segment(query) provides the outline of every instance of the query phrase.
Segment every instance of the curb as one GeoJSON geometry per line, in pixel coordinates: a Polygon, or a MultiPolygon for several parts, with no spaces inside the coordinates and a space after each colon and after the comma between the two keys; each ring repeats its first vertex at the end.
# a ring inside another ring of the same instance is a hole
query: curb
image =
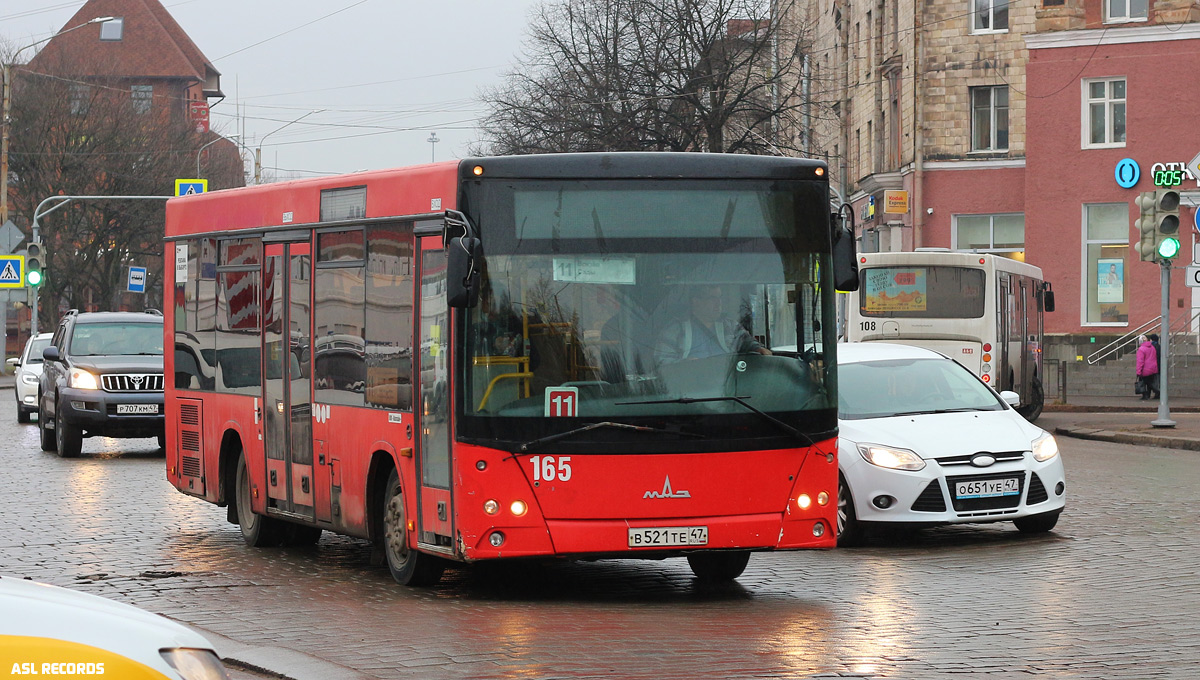
{"type": "Polygon", "coordinates": [[[1200,451],[1200,439],[1188,437],[1175,437],[1155,434],[1121,431],[1115,431],[1075,426],[1071,427],[1064,426],[1055,428],[1055,433],[1074,438],[1165,448],[1200,451]]]}

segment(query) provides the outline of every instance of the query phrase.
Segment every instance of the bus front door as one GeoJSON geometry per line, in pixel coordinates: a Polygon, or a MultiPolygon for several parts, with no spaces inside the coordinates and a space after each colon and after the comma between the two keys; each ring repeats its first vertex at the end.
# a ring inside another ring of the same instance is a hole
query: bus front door
{"type": "Polygon", "coordinates": [[[263,357],[264,369],[263,392],[263,430],[267,469],[268,513],[310,520],[315,519],[312,431],[311,379],[309,370],[311,339],[311,247],[308,242],[265,243],[263,285],[263,357]]]}
{"type": "Polygon", "coordinates": [[[418,435],[416,439],[418,484],[417,495],[418,540],[423,548],[444,553],[453,553],[453,532],[451,496],[451,479],[449,351],[450,316],[446,296],[446,257],[440,234],[419,239],[419,284],[417,311],[419,319],[415,341],[418,348],[418,401],[415,409],[418,435]]]}

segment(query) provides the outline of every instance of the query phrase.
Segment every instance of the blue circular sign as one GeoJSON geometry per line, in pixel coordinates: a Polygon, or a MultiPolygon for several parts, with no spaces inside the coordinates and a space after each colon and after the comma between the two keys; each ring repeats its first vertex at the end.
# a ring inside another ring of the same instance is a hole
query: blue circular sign
{"type": "Polygon", "coordinates": [[[1120,187],[1128,189],[1136,185],[1140,177],[1140,168],[1137,162],[1129,158],[1125,158],[1117,163],[1114,172],[1116,182],[1120,187]]]}

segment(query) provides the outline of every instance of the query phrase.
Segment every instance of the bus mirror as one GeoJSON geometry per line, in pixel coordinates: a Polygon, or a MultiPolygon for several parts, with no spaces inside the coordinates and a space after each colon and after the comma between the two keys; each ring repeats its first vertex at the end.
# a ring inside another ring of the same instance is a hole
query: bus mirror
{"type": "Polygon", "coordinates": [[[457,308],[472,308],[477,304],[479,288],[479,266],[482,254],[480,240],[466,235],[450,239],[447,245],[447,293],[449,306],[457,308]]]}
{"type": "Polygon", "coordinates": [[[859,289],[859,274],[853,234],[848,227],[840,226],[833,231],[832,257],[832,268],[834,279],[835,289],[840,292],[851,292],[859,289]]]}
{"type": "Polygon", "coordinates": [[[1043,308],[1045,312],[1055,312],[1055,307],[1054,292],[1050,289],[1050,285],[1048,282],[1044,284],[1043,297],[1043,308]]]}

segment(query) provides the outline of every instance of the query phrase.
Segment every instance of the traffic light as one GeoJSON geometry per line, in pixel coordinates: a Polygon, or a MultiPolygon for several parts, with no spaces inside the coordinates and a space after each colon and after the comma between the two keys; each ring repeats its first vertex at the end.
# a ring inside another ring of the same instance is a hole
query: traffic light
{"type": "Polygon", "coordinates": [[[1137,246],[1137,250],[1142,261],[1154,261],[1159,244],[1157,238],[1158,234],[1157,223],[1155,217],[1155,191],[1140,192],[1134,202],[1140,211],[1140,215],[1135,224],[1139,234],[1139,242],[1137,246]]]}
{"type": "Polygon", "coordinates": [[[1134,203],[1139,207],[1140,215],[1136,224],[1139,232],[1139,242],[1137,248],[1141,260],[1145,261],[1168,260],[1176,256],[1180,248],[1177,235],[1180,223],[1179,218],[1179,207],[1180,197],[1178,191],[1169,188],[1140,193],[1134,203]]]}
{"type": "Polygon", "coordinates": [[[26,260],[26,272],[25,281],[27,286],[31,288],[36,288],[40,286],[43,281],[43,264],[44,260],[42,244],[39,242],[31,242],[27,245],[26,260]]]}
{"type": "Polygon", "coordinates": [[[1179,212],[1180,196],[1178,190],[1168,189],[1160,189],[1155,192],[1155,214],[1158,239],[1157,255],[1163,260],[1169,260],[1175,257],[1180,249],[1180,244],[1177,236],[1180,224],[1179,212]]]}

